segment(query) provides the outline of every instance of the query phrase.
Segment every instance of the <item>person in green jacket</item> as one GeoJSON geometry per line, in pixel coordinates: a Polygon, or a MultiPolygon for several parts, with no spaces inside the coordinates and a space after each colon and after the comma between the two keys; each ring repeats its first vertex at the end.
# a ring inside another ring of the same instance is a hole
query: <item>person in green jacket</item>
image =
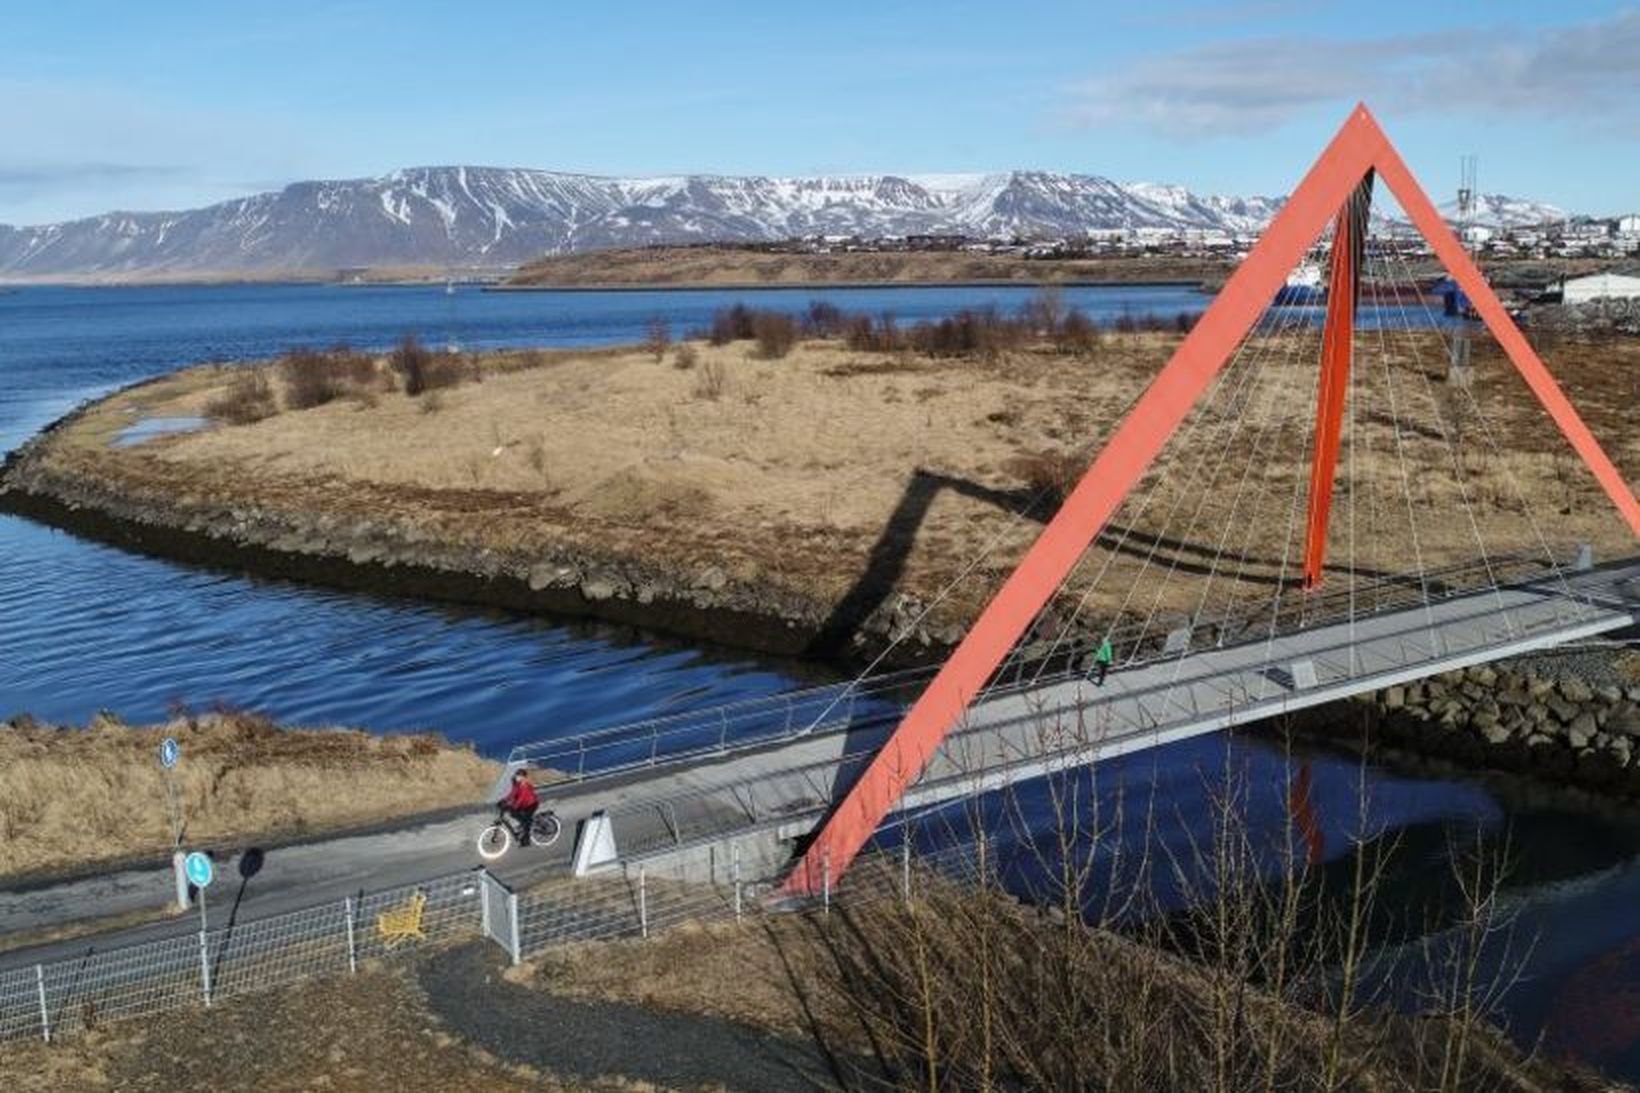
{"type": "Polygon", "coordinates": [[[1106,679],[1108,671],[1113,659],[1113,648],[1108,634],[1102,641],[1095,655],[1095,665],[1096,671],[1095,686],[1102,686],[1106,679]]]}

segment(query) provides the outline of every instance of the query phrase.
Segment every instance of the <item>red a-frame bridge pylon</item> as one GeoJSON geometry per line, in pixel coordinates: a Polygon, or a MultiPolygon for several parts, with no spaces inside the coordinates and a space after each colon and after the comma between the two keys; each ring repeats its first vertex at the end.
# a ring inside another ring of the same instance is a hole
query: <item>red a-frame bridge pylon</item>
{"type": "Polygon", "coordinates": [[[824,825],[784,884],[786,895],[811,895],[841,876],[977,694],[1166,443],[1237,346],[1269,306],[1288,274],[1333,218],[1336,222],[1329,302],[1349,301],[1344,308],[1329,307],[1319,394],[1305,567],[1306,580],[1319,581],[1338,442],[1338,418],[1345,400],[1359,254],[1353,243],[1364,229],[1365,203],[1359,199],[1375,175],[1384,181],[1537,397],[1635,533],[1640,537],[1640,504],[1512,320],[1365,106],[1357,105],[1249,254],[1120,425],[1051,521],[824,825]]]}

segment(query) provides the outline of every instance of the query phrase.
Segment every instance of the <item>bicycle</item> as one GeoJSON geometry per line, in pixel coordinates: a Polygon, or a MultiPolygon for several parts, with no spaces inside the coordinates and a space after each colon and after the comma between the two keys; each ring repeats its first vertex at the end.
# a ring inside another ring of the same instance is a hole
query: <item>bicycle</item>
{"type": "MultiPolygon", "coordinates": [[[[503,808],[497,808],[497,818],[480,833],[477,840],[477,849],[482,858],[493,861],[503,856],[522,835],[519,823],[513,815],[503,808]]],[[[541,808],[532,817],[529,845],[533,847],[546,847],[555,843],[561,833],[562,823],[550,809],[541,808]]]]}

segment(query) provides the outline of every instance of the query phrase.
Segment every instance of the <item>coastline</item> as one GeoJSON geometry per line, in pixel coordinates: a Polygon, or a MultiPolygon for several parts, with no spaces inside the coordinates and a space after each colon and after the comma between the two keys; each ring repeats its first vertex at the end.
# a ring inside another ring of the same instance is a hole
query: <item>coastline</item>
{"type": "MultiPolygon", "coordinates": [[[[716,566],[689,575],[609,553],[565,547],[550,556],[515,557],[432,542],[414,530],[353,522],[344,526],[322,514],[301,515],[222,504],[123,494],[98,484],[53,473],[38,457],[53,438],[111,399],[166,382],[168,375],[135,382],[70,410],[0,460],[0,513],[10,513],[105,544],[172,561],[365,593],[614,623],[778,657],[812,656],[814,642],[832,616],[832,608],[792,591],[733,580],[716,566]]],[[[883,663],[890,668],[924,664],[944,654],[959,635],[918,626],[883,663]]],[[[907,609],[864,621],[849,661],[876,656],[891,642],[891,630],[904,622],[907,609]]]]}

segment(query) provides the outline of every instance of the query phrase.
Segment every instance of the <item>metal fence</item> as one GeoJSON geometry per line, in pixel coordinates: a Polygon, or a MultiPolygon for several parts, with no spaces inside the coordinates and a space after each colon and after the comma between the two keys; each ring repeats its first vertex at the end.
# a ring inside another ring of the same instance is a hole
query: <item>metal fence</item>
{"type": "MultiPolygon", "coordinates": [[[[91,947],[75,958],[0,970],[0,1041],[36,1037],[52,1040],[120,1019],[139,1018],[182,1008],[211,1006],[227,999],[311,978],[357,971],[362,961],[415,951],[421,945],[481,936],[498,944],[515,964],[562,943],[647,937],[686,922],[726,922],[761,913],[767,883],[742,879],[737,868],[725,871],[719,883],[693,883],[649,876],[640,864],[623,872],[590,878],[559,878],[525,892],[514,892],[482,868],[268,917],[106,950],[91,947]]],[[[915,873],[908,847],[863,853],[843,885],[822,892],[820,904],[847,899],[851,904],[912,893],[913,876],[964,875],[952,850],[918,853],[915,873]]]]}
{"type": "Polygon", "coordinates": [[[206,930],[110,949],[90,948],[73,958],[0,971],[0,1040],[37,1036],[49,1040],[111,1020],[144,1016],[184,1006],[201,1005],[315,976],[357,969],[360,961],[407,949],[414,943],[436,942],[479,932],[480,875],[464,872],[242,923],[231,921],[206,930]]]}

